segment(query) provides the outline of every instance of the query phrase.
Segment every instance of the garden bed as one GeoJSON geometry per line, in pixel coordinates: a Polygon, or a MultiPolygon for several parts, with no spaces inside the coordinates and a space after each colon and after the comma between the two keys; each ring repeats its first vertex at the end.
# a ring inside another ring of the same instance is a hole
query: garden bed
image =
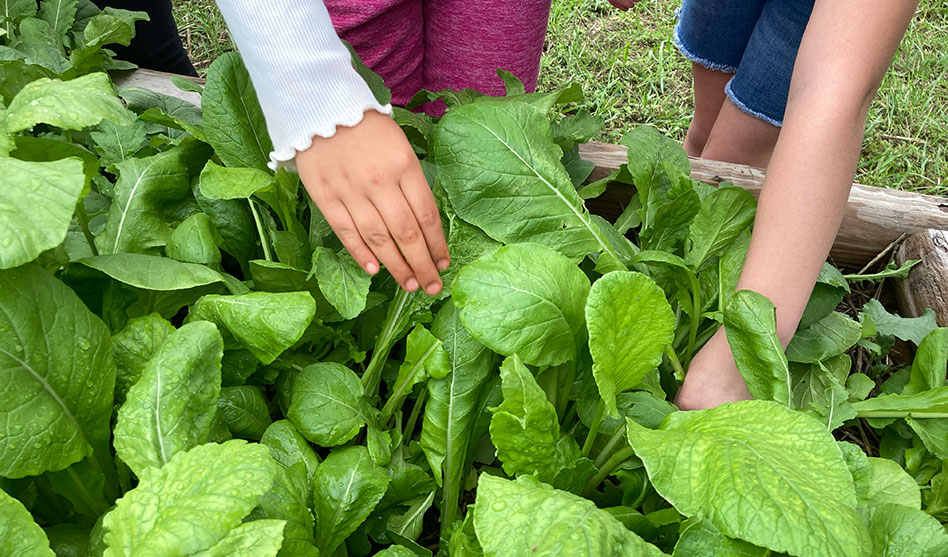
{"type": "MultiPolygon", "coordinates": [[[[774,307],[758,293],[735,291],[757,202],[743,187],[713,187],[693,178],[713,163],[688,160],[680,146],[648,126],[632,129],[622,142],[631,150],[597,181],[588,143],[603,121],[570,106],[581,97],[577,87],[530,95],[507,73],[508,96],[494,100],[471,91],[431,93],[449,104],[441,119],[395,109],[438,199],[453,260],[440,296],[403,292],[384,272],[371,278],[347,255],[292,173],[268,171],[269,140],[253,87],[236,53],[214,61],[205,84],[176,78],[174,96],[125,82],[117,94],[105,70],[120,66],[101,46],[130,37],[134,15],[89,9],[43,50],[24,43],[33,18],[10,18],[0,62],[3,105],[0,136],[0,205],[9,216],[0,227],[0,553],[122,555],[723,555],[938,555],[948,553],[948,385],[948,332],[930,311],[906,319],[881,302],[880,281],[910,275],[913,261],[885,265],[894,252],[863,248],[855,264],[882,254],[877,268],[848,274],[826,264],[796,335],[785,352],[776,340],[774,307]],[[754,399],[686,413],[670,404],[695,353],[722,323],[754,399]],[[613,194],[622,196],[615,220],[586,209],[613,194]]],[[[868,190],[855,214],[870,236],[909,232],[943,222],[942,200],[868,190]],[[926,209],[905,223],[879,218],[878,206],[897,216],[915,201],[926,209]]],[[[354,59],[383,104],[388,92],[354,59]]],[[[756,171],[729,166],[740,186],[756,171]]]]}

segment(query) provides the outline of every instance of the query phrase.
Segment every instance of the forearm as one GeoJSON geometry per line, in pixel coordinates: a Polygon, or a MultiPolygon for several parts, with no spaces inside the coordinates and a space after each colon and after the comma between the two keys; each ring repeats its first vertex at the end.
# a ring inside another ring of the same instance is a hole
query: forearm
{"type": "Polygon", "coordinates": [[[793,335],[820,270],[829,252],[841,221],[859,156],[868,106],[914,10],[915,1],[818,0],[800,48],[793,76],[784,124],[767,172],[749,252],[738,287],[757,291],[771,299],[777,308],[778,335],[785,346],[793,335]],[[852,14],[870,14],[854,23],[852,14]]]}

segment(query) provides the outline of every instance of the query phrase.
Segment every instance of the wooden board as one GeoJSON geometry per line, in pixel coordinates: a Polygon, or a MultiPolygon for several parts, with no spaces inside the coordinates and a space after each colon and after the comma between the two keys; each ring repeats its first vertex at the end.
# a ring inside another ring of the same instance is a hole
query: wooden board
{"type": "MultiPolygon", "coordinates": [[[[172,74],[144,69],[140,69],[132,71],[113,72],[111,76],[117,88],[130,87],[139,87],[185,100],[200,107],[201,96],[193,92],[184,91],[176,87],[170,80],[172,74]]],[[[203,85],[205,80],[201,78],[195,78],[184,76],[179,76],[203,85]]]]}
{"type": "Polygon", "coordinates": [[[908,237],[896,253],[896,262],[901,264],[910,259],[923,260],[913,268],[908,278],[896,281],[896,289],[901,313],[906,317],[916,317],[922,314],[926,308],[931,308],[935,311],[938,325],[943,327],[948,326],[948,232],[941,230],[926,230],[908,237]]]}
{"type": "MultiPolygon", "coordinates": [[[[909,235],[929,229],[948,230],[948,199],[883,188],[854,184],[851,191],[841,227],[830,256],[834,263],[847,267],[858,268],[869,262],[876,255],[904,234],[909,235]]],[[[730,181],[759,197],[765,174],[763,170],[748,166],[691,157],[692,178],[713,185],[730,181]]],[[[581,156],[597,165],[590,180],[603,177],[626,161],[626,146],[591,142],[579,147],[581,156]]],[[[612,220],[619,215],[634,191],[632,186],[614,184],[599,198],[586,201],[590,210],[612,220]]]]}

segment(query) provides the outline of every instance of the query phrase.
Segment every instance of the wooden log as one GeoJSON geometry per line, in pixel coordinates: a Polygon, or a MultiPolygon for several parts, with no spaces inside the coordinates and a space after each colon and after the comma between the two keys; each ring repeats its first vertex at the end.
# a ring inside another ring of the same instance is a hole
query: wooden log
{"type": "MultiPolygon", "coordinates": [[[[200,106],[201,98],[199,94],[179,89],[170,81],[171,74],[158,71],[143,69],[139,69],[132,71],[114,72],[111,77],[117,88],[130,87],[138,87],[161,93],[181,99],[200,106]]],[[[202,85],[206,81],[201,78],[195,78],[187,76],[178,76],[202,85]]]]}
{"type": "Polygon", "coordinates": [[[896,262],[901,265],[907,260],[922,259],[911,271],[908,278],[896,280],[896,292],[902,316],[916,317],[921,315],[926,308],[932,308],[935,312],[938,325],[943,327],[948,326],[948,233],[943,230],[933,230],[929,229],[909,236],[896,252],[896,262]]]}
{"type": "MultiPolygon", "coordinates": [[[[841,226],[829,258],[837,265],[858,269],[903,234],[912,234],[930,229],[948,230],[948,198],[918,194],[891,189],[853,184],[841,226]]],[[[692,178],[715,186],[722,182],[731,182],[749,191],[757,197],[761,190],[765,174],[763,170],[753,167],[691,157],[692,178]]],[[[580,156],[596,164],[591,180],[603,177],[626,161],[626,146],[591,142],[580,146],[580,156]]],[[[615,183],[599,198],[586,201],[590,210],[612,220],[619,215],[634,191],[634,187],[615,183]]]]}

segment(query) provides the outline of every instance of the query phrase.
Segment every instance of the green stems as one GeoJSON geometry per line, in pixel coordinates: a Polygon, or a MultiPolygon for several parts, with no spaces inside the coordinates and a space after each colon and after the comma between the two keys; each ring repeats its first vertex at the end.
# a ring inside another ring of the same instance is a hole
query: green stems
{"type": "Polygon", "coordinates": [[[82,200],[80,200],[77,205],[76,210],[76,216],[82,232],[94,256],[99,255],[97,248],[94,241],[94,238],[89,228],[87,215],[82,200]]]}
{"type": "Polygon", "coordinates": [[[665,346],[664,352],[670,363],[674,371],[675,377],[680,381],[684,381],[685,373],[683,367],[676,354],[672,345],[665,346]]]}
{"type": "Polygon", "coordinates": [[[592,495],[595,490],[620,464],[634,455],[633,449],[629,446],[625,446],[609,458],[599,470],[597,474],[588,481],[583,489],[582,496],[588,498],[592,495]]]}
{"type": "Polygon", "coordinates": [[[399,288],[392,300],[388,313],[376,341],[369,364],[362,377],[362,381],[366,396],[373,397],[377,394],[381,379],[381,372],[384,364],[400,330],[408,321],[406,313],[410,309],[414,293],[407,292],[399,288]]]}
{"type": "Polygon", "coordinates": [[[948,413],[944,412],[925,412],[917,413],[905,411],[900,412],[896,411],[862,411],[857,413],[857,418],[879,418],[883,419],[900,418],[905,418],[910,417],[914,419],[948,419],[948,413]]]}
{"type": "Polygon", "coordinates": [[[258,213],[254,203],[252,199],[248,198],[248,202],[260,239],[265,259],[271,263],[273,260],[268,240],[258,213]]]}
{"type": "Polygon", "coordinates": [[[619,426],[615,431],[594,461],[594,464],[597,469],[601,468],[606,461],[612,456],[616,449],[616,445],[624,439],[625,433],[625,427],[619,426]]]}
{"type": "Polygon", "coordinates": [[[700,323],[702,307],[703,303],[702,299],[700,286],[695,275],[689,272],[687,274],[692,292],[692,310],[690,313],[691,320],[688,339],[687,349],[685,353],[684,366],[687,367],[694,355],[697,332],[700,323]]]}
{"type": "Polygon", "coordinates": [[[605,403],[601,398],[597,405],[596,411],[592,422],[590,426],[590,430],[585,440],[581,453],[582,456],[587,456],[591,450],[596,437],[597,437],[599,429],[605,413],[605,403]]]}

